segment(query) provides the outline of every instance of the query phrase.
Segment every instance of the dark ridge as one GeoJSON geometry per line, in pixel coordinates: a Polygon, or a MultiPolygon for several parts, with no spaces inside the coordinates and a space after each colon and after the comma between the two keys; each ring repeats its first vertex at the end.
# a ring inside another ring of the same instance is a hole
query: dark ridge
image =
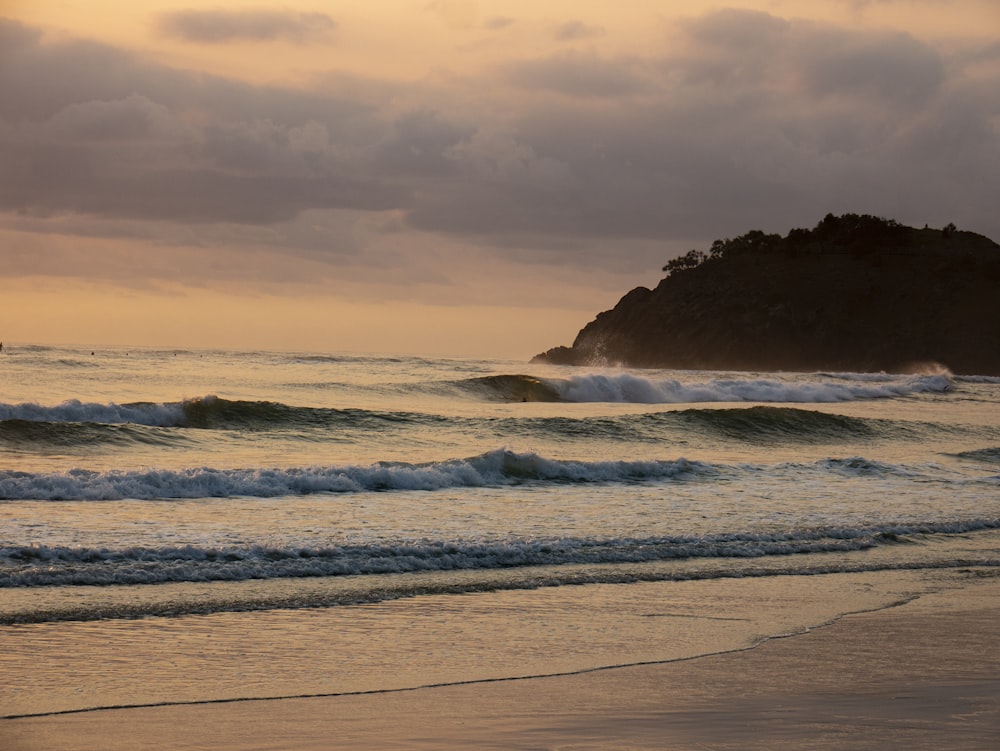
{"type": "Polygon", "coordinates": [[[918,372],[933,364],[961,374],[1000,375],[1000,246],[988,238],[950,226],[940,229],[915,229],[877,216],[850,214],[837,217],[829,214],[812,230],[794,229],[784,236],[754,230],[736,238],[715,241],[708,252],[695,250],[666,264],[667,276],[652,290],[640,287],[626,294],[612,310],[601,313],[581,330],[571,347],[556,347],[533,358],[533,362],[573,365],[617,365],[658,368],[748,370],[918,372]]]}

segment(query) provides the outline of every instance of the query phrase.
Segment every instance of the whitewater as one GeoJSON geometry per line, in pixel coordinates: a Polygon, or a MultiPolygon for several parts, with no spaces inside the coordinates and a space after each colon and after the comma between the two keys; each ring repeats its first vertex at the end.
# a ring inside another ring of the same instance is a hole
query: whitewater
{"type": "MultiPolygon", "coordinates": [[[[747,373],[570,368],[501,361],[339,354],[9,346],[0,355],[0,625],[7,638],[24,638],[25,628],[88,630],[106,640],[141,618],[179,635],[213,617],[215,639],[263,628],[276,613],[328,613],[349,625],[364,605],[494,593],[560,592],[579,609],[576,587],[893,571],[927,572],[1000,567],[1000,378],[954,375],[938,365],[920,373],[747,373]]],[[[54,672],[45,684],[53,699],[38,711],[100,706],[102,700],[71,695],[54,672]]],[[[200,700],[243,696],[245,687],[228,684],[184,689],[200,700]]],[[[448,679],[494,674],[466,665],[448,679]]],[[[559,658],[586,667],[591,658],[582,651],[559,658]]],[[[35,711],[12,699],[7,714],[35,711]]]]}

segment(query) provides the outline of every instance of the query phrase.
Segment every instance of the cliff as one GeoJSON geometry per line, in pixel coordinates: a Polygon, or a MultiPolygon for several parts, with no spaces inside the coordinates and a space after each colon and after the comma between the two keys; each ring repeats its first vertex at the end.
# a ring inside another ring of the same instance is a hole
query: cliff
{"type": "Polygon", "coordinates": [[[705,369],[814,371],[818,370],[907,372],[934,362],[962,374],[1000,375],[1000,246],[988,238],[949,226],[941,230],[912,228],[876,217],[850,214],[838,217],[829,215],[812,230],[795,229],[783,237],[754,231],[737,238],[717,241],[708,252],[694,251],[665,265],[668,275],[652,290],[640,287],[626,294],[613,309],[602,313],[580,331],[571,347],[555,347],[532,360],[560,364],[705,369]]]}

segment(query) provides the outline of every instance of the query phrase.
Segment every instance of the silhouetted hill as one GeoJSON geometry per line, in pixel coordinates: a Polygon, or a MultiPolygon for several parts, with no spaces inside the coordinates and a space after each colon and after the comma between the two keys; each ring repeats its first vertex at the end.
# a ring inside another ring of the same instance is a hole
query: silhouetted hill
{"type": "Polygon", "coordinates": [[[961,374],[1000,375],[1000,246],[983,236],[953,228],[917,230],[877,216],[848,214],[841,216],[828,215],[812,230],[796,229],[783,236],[754,231],[734,239],[716,241],[708,252],[694,251],[665,265],[668,275],[652,290],[640,287],[626,294],[612,310],[601,313],[580,331],[571,347],[557,347],[535,357],[533,361],[579,365],[605,364],[663,368],[814,371],[821,370],[907,372],[935,362],[961,374]]]}

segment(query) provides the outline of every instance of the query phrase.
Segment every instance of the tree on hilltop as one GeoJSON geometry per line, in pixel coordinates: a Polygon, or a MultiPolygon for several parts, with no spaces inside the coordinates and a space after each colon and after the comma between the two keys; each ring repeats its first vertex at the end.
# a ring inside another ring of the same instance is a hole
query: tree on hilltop
{"type": "MultiPolygon", "coordinates": [[[[739,255],[778,253],[793,255],[801,252],[810,247],[821,253],[836,249],[841,252],[847,249],[854,253],[874,249],[884,245],[897,244],[903,240],[908,228],[894,220],[868,214],[849,213],[839,216],[829,213],[812,230],[797,228],[790,230],[785,238],[779,234],[753,230],[734,238],[719,239],[713,242],[708,252],[695,249],[669,262],[661,269],[669,275],[689,271],[703,264],[739,255]]],[[[945,236],[955,231],[954,224],[944,229],[945,236]]]]}

